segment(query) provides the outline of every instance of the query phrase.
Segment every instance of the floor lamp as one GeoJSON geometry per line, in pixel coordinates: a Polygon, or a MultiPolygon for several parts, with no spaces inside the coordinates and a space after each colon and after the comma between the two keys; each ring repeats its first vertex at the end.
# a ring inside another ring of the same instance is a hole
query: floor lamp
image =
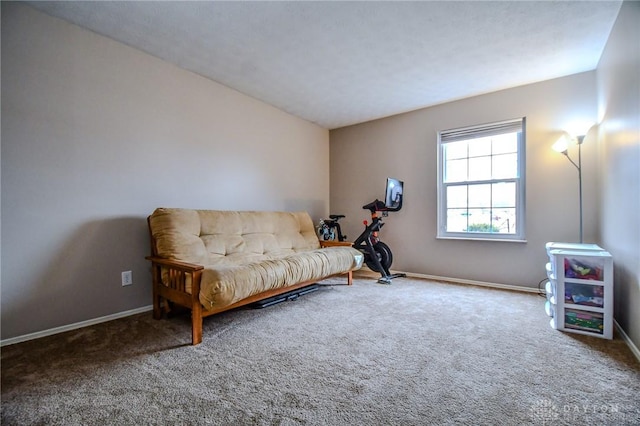
{"type": "Polygon", "coordinates": [[[579,204],[580,222],[579,220],[580,228],[580,243],[583,244],[583,209],[582,186],[581,157],[581,146],[586,135],[576,136],[576,140],[578,147],[578,163],[576,164],[570,157],[568,153],[568,144],[566,136],[561,137],[552,147],[552,149],[565,155],[568,160],[575,166],[578,172],[579,186],[579,204]]]}

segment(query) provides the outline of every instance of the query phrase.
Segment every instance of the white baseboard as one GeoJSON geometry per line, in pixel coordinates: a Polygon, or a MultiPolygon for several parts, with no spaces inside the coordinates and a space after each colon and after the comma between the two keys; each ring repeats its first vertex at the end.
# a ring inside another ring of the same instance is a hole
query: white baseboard
{"type": "Polygon", "coordinates": [[[2,340],[0,340],[0,347],[36,339],[85,327],[122,318],[141,313],[150,311],[154,308],[151,304],[143,307],[88,320],[76,323],[58,327],[11,338],[2,340]]]}
{"type": "Polygon", "coordinates": [[[442,281],[454,283],[463,284],[486,287],[496,288],[509,290],[523,292],[533,293],[537,293],[540,291],[536,288],[526,287],[487,282],[472,280],[455,278],[436,276],[423,274],[413,273],[405,273],[410,277],[422,278],[437,281],[442,281]]]}
{"type": "Polygon", "coordinates": [[[615,319],[614,320],[614,325],[616,330],[620,335],[630,349],[631,351],[639,362],[640,362],[640,350],[629,337],[615,319]]]}

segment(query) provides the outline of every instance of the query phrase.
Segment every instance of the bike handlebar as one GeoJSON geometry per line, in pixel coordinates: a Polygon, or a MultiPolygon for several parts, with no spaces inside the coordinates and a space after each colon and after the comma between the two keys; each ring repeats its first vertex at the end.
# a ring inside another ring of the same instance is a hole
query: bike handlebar
{"type": "Polygon", "coordinates": [[[402,207],[402,194],[399,197],[399,202],[397,207],[391,208],[387,207],[383,201],[376,199],[372,202],[367,204],[362,207],[364,209],[370,210],[372,213],[377,211],[384,212],[394,212],[399,211],[402,207]]]}

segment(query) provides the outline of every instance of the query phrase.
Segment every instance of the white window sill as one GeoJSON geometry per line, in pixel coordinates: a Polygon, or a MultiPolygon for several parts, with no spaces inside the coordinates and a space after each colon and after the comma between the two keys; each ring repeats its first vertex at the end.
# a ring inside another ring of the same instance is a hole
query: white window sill
{"type": "Polygon", "coordinates": [[[457,236],[437,236],[436,239],[441,240],[451,240],[474,241],[495,242],[518,243],[527,243],[527,239],[518,239],[496,238],[471,237],[457,236]]]}

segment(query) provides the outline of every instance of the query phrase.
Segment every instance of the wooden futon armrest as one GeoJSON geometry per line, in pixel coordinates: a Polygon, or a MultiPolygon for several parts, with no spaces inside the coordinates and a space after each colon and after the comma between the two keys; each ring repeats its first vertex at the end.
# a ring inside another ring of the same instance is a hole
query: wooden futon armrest
{"type": "Polygon", "coordinates": [[[168,259],[152,256],[147,256],[146,259],[149,260],[155,264],[157,264],[186,272],[192,272],[199,271],[205,268],[201,265],[195,264],[174,260],[168,259]]]}
{"type": "MultiPolygon", "coordinates": [[[[198,297],[200,290],[200,278],[205,266],[195,264],[162,258],[154,256],[147,256],[146,259],[152,262],[153,299],[154,303],[153,313],[154,318],[158,319],[162,317],[163,309],[166,313],[170,310],[169,301],[173,302],[190,309],[195,314],[194,323],[201,322],[201,307],[198,297]]],[[[201,342],[201,325],[193,329],[193,340],[194,344],[201,342]]]]}
{"type": "Polygon", "coordinates": [[[320,242],[320,246],[323,248],[327,247],[342,246],[351,246],[354,244],[351,242],[345,241],[325,240],[319,240],[320,242]]]}

